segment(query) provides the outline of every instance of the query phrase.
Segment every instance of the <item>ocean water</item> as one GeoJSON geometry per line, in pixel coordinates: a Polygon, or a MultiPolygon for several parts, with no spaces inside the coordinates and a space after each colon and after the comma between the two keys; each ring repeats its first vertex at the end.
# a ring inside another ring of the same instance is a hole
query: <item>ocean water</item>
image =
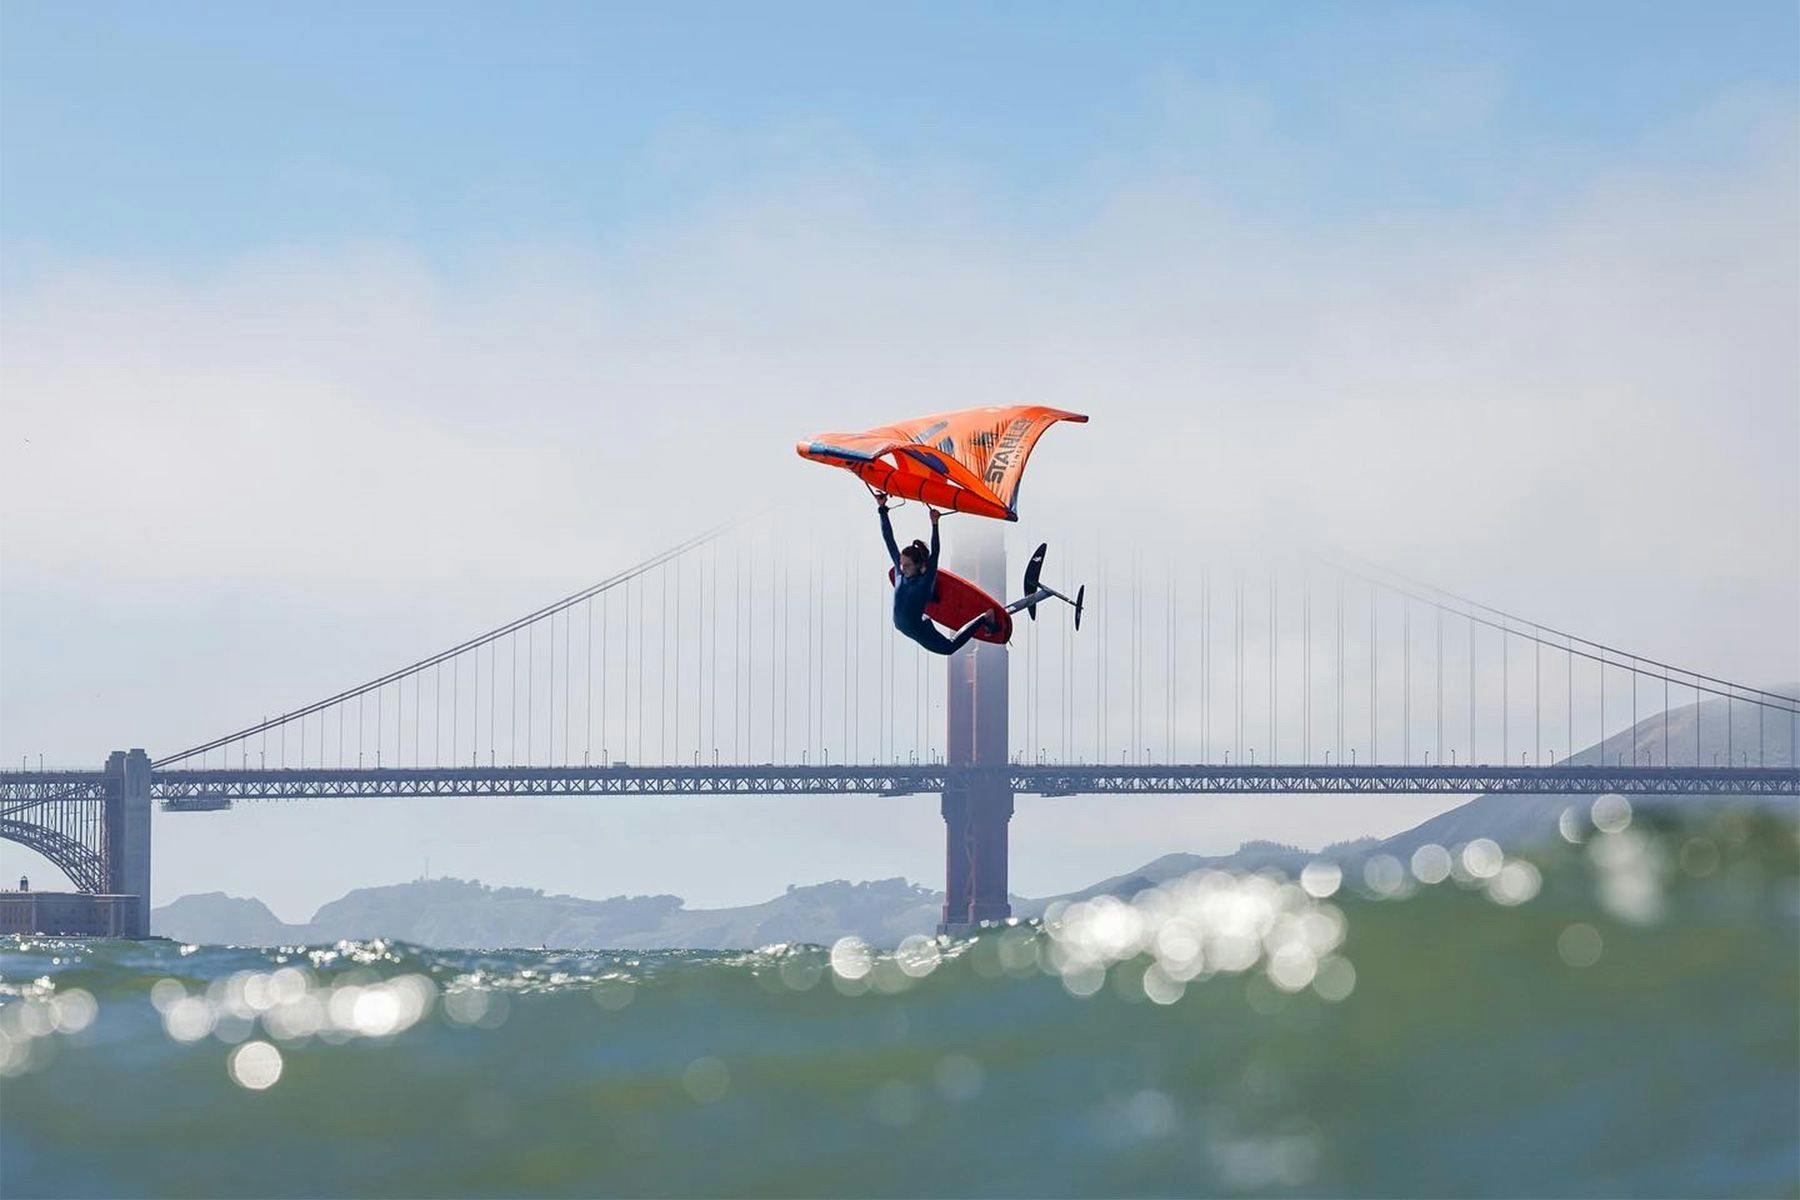
{"type": "Polygon", "coordinates": [[[1100,900],[955,943],[916,938],[889,952],[852,943],[731,953],[446,952],[378,941],[273,950],[17,938],[0,943],[0,1192],[8,1196],[1145,1195],[1793,1195],[1800,1192],[1800,851],[1793,810],[1715,813],[1701,822],[1654,824],[1614,798],[1566,822],[1567,841],[1515,859],[1488,842],[1421,850],[1410,862],[1376,859],[1350,879],[1323,865],[1295,880],[1210,873],[1124,901],[1100,900]]]}

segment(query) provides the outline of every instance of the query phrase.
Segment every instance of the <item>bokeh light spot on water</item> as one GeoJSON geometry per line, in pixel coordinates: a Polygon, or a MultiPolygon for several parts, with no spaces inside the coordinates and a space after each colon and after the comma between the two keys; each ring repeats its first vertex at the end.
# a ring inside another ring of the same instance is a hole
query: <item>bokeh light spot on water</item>
{"type": "Polygon", "coordinates": [[[1338,1003],[1348,998],[1356,986],[1356,975],[1353,965],[1346,959],[1337,955],[1326,955],[1319,963],[1312,981],[1313,991],[1328,1003],[1338,1003]]]}
{"type": "Polygon", "coordinates": [[[1159,963],[1154,963],[1145,970],[1141,983],[1145,996],[1154,1003],[1161,1005],[1170,1005],[1180,1000],[1186,992],[1187,980],[1171,977],[1159,963]]]}
{"type": "Polygon", "coordinates": [[[797,992],[809,991],[819,983],[824,973],[824,965],[811,955],[794,955],[783,959],[777,971],[782,984],[790,990],[797,992]]]}
{"type": "Polygon", "coordinates": [[[504,992],[465,985],[453,986],[444,993],[443,1001],[445,1018],[455,1025],[494,1029],[504,1024],[508,1014],[509,1000],[504,992]]]}
{"type": "Polygon", "coordinates": [[[1338,891],[1342,881],[1342,869],[1336,862],[1328,860],[1314,860],[1303,866],[1300,876],[1300,886],[1314,899],[1327,899],[1338,891]]]}
{"type": "Polygon", "coordinates": [[[904,971],[893,957],[880,957],[873,960],[870,971],[863,981],[876,992],[886,995],[898,994],[910,988],[916,981],[904,971]]]}
{"type": "Polygon", "coordinates": [[[1585,839],[1585,833],[1580,816],[1572,806],[1562,810],[1558,818],[1558,829],[1562,839],[1571,844],[1579,844],[1585,839]]]}
{"type": "Polygon", "coordinates": [[[353,1003],[349,1006],[348,1021],[339,1019],[339,1025],[353,1025],[358,1033],[368,1037],[381,1037],[394,1033],[400,1026],[403,1012],[398,998],[389,988],[373,987],[358,989],[353,1003]]]}
{"type": "Polygon", "coordinates": [[[444,1015],[452,1024],[466,1026],[475,1025],[486,1012],[489,1005],[488,993],[477,988],[458,988],[446,992],[443,1002],[444,1015]]]}
{"type": "Polygon", "coordinates": [[[837,974],[834,970],[829,977],[833,990],[844,997],[853,998],[867,994],[871,989],[871,982],[867,975],[859,977],[848,977],[837,974]]]}
{"type": "Polygon", "coordinates": [[[1606,794],[1597,798],[1591,806],[1590,815],[1593,825],[1603,833],[1620,833],[1630,825],[1632,818],[1632,809],[1628,800],[1620,794],[1606,794]]]}
{"type": "Polygon", "coordinates": [[[1179,1127],[1179,1113],[1174,1098],[1160,1088],[1143,1088],[1128,1096],[1115,1096],[1102,1103],[1094,1117],[1096,1131],[1104,1141],[1119,1145],[1128,1145],[1170,1137],[1179,1127]]]}
{"type": "Polygon", "coordinates": [[[0,1077],[9,1077],[22,1073],[30,1063],[30,1049],[29,1040],[0,1030],[0,1077]]]}
{"type": "Polygon", "coordinates": [[[233,1082],[246,1089],[258,1091],[265,1090],[274,1085],[282,1075],[283,1061],[280,1051],[267,1041],[247,1041],[230,1052],[227,1062],[228,1072],[233,1082]]]}
{"type": "Polygon", "coordinates": [[[905,975],[914,979],[924,978],[937,969],[941,960],[941,953],[935,939],[916,934],[903,938],[895,952],[893,960],[905,975]]]}
{"type": "Polygon", "coordinates": [[[1450,876],[1452,863],[1450,854],[1443,846],[1433,843],[1428,843],[1417,848],[1411,856],[1410,867],[1413,877],[1423,884],[1434,885],[1441,883],[1450,876]]]}
{"type": "Polygon", "coordinates": [[[1197,976],[1203,967],[1203,932],[1195,922],[1182,917],[1175,917],[1164,923],[1152,940],[1160,971],[1171,981],[1187,982],[1197,976]]]}
{"type": "Polygon", "coordinates": [[[1314,1177],[1318,1167],[1319,1150],[1316,1137],[1308,1133],[1283,1134],[1215,1139],[1210,1149],[1221,1178],[1234,1191],[1259,1192],[1276,1188],[1289,1189],[1302,1187],[1314,1177]]]}
{"type": "Polygon", "coordinates": [[[888,1080],[877,1087],[871,1096],[870,1105],[871,1113],[879,1123],[892,1128],[901,1128],[916,1122],[923,1109],[923,1097],[920,1089],[914,1084],[901,1080],[888,1080]]]}
{"type": "Polygon", "coordinates": [[[1587,968],[1598,962],[1603,952],[1603,939],[1598,930],[1589,923],[1575,923],[1566,927],[1559,935],[1557,941],[1557,951],[1560,958],[1571,967],[1587,968]]]}
{"type": "Polygon", "coordinates": [[[1666,906],[1663,877],[1667,865],[1665,853],[1660,844],[1638,829],[1624,829],[1594,838],[1589,844],[1587,859],[1597,873],[1596,898],[1606,911],[1619,919],[1641,925],[1651,924],[1662,919],[1666,906]]]}
{"type": "Polygon", "coordinates": [[[1388,854],[1376,854],[1367,859],[1363,866],[1364,881],[1369,890],[1378,896],[1391,898],[1399,896],[1405,888],[1406,880],[1405,870],[1397,858],[1388,854]]]}
{"type": "Polygon", "coordinates": [[[194,1042],[206,1037],[212,1032],[216,1020],[214,1011],[203,997],[184,996],[162,1014],[166,1033],[172,1039],[179,1042],[194,1042]]]}
{"type": "Polygon", "coordinates": [[[73,988],[57,993],[52,1001],[54,1028],[61,1034],[78,1034],[92,1025],[98,1014],[98,1003],[90,992],[80,988],[73,988]]]}
{"type": "Polygon", "coordinates": [[[1307,987],[1314,979],[1317,969],[1317,960],[1310,947],[1298,942],[1289,942],[1284,944],[1269,957],[1266,972],[1271,982],[1285,992],[1298,992],[1307,987]]]}
{"type": "Polygon", "coordinates": [[[1061,974],[1062,985],[1071,996],[1084,999],[1094,996],[1101,990],[1106,980],[1106,969],[1096,963],[1084,963],[1061,974]]]}
{"type": "Polygon", "coordinates": [[[1505,863],[1500,870],[1488,883],[1486,891],[1490,899],[1503,906],[1517,906],[1534,898],[1542,887],[1542,876],[1533,864],[1524,860],[1513,860],[1505,863]]]}
{"type": "Polygon", "coordinates": [[[830,961],[834,974],[844,980],[862,980],[873,968],[873,954],[868,944],[861,938],[852,935],[838,939],[831,948],[830,961]]]}
{"type": "Polygon", "coordinates": [[[229,1011],[220,1011],[215,1008],[212,1035],[217,1041],[232,1045],[244,1042],[254,1032],[255,1022],[229,1011]]]}
{"type": "Polygon", "coordinates": [[[713,1104],[724,1098],[730,1086],[730,1073],[724,1062],[715,1057],[704,1056],[689,1062],[682,1075],[682,1086],[691,1098],[700,1104],[713,1104]]]}
{"type": "Polygon", "coordinates": [[[1472,879],[1485,881],[1496,877],[1504,867],[1505,857],[1500,845],[1491,838],[1475,838],[1462,847],[1460,857],[1463,868],[1472,879]]]}
{"type": "Polygon", "coordinates": [[[940,1058],[934,1067],[933,1078],[938,1091],[946,1098],[956,1103],[966,1102],[977,1096],[985,1085],[985,1071],[978,1061],[966,1055],[952,1054],[940,1058]]]}
{"type": "Polygon", "coordinates": [[[157,980],[150,988],[151,1003],[159,1013],[165,1013],[188,994],[185,987],[179,980],[166,977],[157,980]]]}
{"type": "Polygon", "coordinates": [[[1032,930],[1024,928],[1012,928],[1000,935],[997,945],[997,955],[1001,969],[1009,975],[1024,976],[1032,974],[1038,968],[1038,938],[1032,930]]]}

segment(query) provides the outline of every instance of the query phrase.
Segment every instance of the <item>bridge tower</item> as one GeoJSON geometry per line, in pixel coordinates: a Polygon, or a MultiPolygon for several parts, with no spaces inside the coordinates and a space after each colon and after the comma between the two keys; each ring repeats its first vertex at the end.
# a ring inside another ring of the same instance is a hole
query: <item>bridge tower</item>
{"type": "MultiPolygon", "coordinates": [[[[946,827],[946,898],[940,932],[961,934],[983,921],[1003,920],[1010,916],[1008,885],[1008,826],[1014,810],[1013,792],[1003,769],[991,777],[946,788],[940,806],[946,827]]],[[[1008,648],[975,640],[948,660],[946,718],[947,763],[1005,768],[1008,761],[1008,648]]],[[[958,533],[952,568],[994,596],[1004,598],[1007,586],[1004,543],[1001,529],[989,522],[971,522],[973,527],[958,533]]]]}
{"type": "Polygon", "coordinates": [[[113,751],[105,766],[104,838],[105,850],[105,891],[114,894],[136,895],[138,899],[127,937],[149,937],[151,862],[151,762],[143,748],[113,751]]]}

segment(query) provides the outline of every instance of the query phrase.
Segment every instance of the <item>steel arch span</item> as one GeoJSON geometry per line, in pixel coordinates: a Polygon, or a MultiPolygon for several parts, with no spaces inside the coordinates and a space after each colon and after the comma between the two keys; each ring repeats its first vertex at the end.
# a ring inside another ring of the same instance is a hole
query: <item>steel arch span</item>
{"type": "Polygon", "coordinates": [[[22,845],[37,852],[63,872],[77,889],[84,892],[101,893],[107,890],[107,860],[103,846],[92,846],[54,827],[4,816],[0,821],[0,839],[22,845]]]}

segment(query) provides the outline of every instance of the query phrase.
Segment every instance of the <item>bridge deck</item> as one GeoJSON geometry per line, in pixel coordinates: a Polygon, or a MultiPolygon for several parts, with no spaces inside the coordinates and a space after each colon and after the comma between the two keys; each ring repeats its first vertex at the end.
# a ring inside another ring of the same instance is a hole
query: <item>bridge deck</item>
{"type": "MultiPolygon", "coordinates": [[[[1045,795],[1254,793],[1470,794],[1475,793],[1677,795],[1713,794],[1800,795],[1800,769],[1779,767],[1305,765],[1169,764],[1014,764],[998,769],[903,763],[898,764],[674,766],[514,766],[435,768],[172,769],[154,772],[151,795],[169,811],[200,811],[228,807],[232,801],[366,797],[877,794],[938,793],[957,783],[1002,772],[1015,793],[1045,795]]],[[[102,773],[0,772],[0,803],[100,795],[102,773]]]]}

